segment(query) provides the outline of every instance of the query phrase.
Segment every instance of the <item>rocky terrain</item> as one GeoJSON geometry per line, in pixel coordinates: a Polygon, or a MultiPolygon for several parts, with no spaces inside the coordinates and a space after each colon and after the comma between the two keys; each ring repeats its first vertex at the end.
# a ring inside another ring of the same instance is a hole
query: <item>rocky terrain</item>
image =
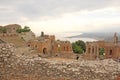
{"type": "Polygon", "coordinates": [[[15,49],[13,44],[0,44],[0,80],[115,80],[115,79],[120,73],[120,63],[117,62],[111,59],[90,61],[79,59],[81,60],[66,60],[68,59],[60,60],[47,58],[37,57],[39,56],[33,57],[28,57],[23,55],[19,56],[16,56],[14,53],[15,49]]]}

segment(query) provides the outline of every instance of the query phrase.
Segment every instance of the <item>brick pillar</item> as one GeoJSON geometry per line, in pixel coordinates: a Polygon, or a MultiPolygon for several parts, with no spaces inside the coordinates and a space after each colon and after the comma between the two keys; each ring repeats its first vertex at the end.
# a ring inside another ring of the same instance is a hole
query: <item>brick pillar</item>
{"type": "Polygon", "coordinates": [[[92,54],[92,45],[90,48],[90,54],[92,54]]]}
{"type": "Polygon", "coordinates": [[[97,60],[97,46],[95,46],[95,57],[97,60]]]}
{"type": "Polygon", "coordinates": [[[99,47],[97,45],[97,57],[99,57],[99,47]]]}
{"type": "Polygon", "coordinates": [[[92,49],[93,49],[91,45],[90,50],[90,59],[92,59],[92,53],[93,55],[92,49]]]}
{"type": "Polygon", "coordinates": [[[96,46],[94,46],[94,55],[96,55],[96,46]]]}
{"type": "Polygon", "coordinates": [[[94,49],[95,49],[94,51],[95,56],[97,52],[96,53],[96,45],[94,49]]]}
{"type": "Polygon", "coordinates": [[[86,46],[86,52],[84,53],[88,54],[88,50],[89,50],[88,46],[86,46]]]}
{"type": "Polygon", "coordinates": [[[94,54],[94,45],[92,48],[92,54],[94,54]]]}

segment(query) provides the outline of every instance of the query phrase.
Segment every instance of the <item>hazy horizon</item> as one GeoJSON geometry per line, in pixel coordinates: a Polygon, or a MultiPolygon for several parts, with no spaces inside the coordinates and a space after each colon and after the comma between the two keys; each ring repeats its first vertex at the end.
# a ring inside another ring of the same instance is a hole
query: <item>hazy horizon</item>
{"type": "MultiPolygon", "coordinates": [[[[82,40],[86,42],[89,41],[98,41],[96,39],[92,38],[86,38],[88,37],[84,38],[83,37],[73,38],[69,38],[67,37],[72,36],[81,35],[83,33],[75,32],[70,33],[72,32],[60,32],[62,33],[57,33],[49,34],[45,33],[45,34],[50,35],[55,35],[56,40],[63,40],[67,41],[74,42],[78,40],[82,40]]],[[[36,36],[40,36],[42,34],[40,33],[36,33],[36,36]]]]}

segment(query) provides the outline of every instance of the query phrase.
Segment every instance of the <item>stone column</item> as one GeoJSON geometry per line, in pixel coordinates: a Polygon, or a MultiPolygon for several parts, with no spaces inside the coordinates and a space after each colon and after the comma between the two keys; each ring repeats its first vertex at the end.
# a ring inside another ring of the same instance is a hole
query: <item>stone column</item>
{"type": "Polygon", "coordinates": [[[86,45],[86,49],[85,54],[88,54],[88,47],[86,45]]]}
{"type": "Polygon", "coordinates": [[[97,49],[95,45],[94,52],[95,56],[97,53],[97,49]]]}
{"type": "Polygon", "coordinates": [[[90,54],[92,54],[92,45],[90,48],[90,54]]]}

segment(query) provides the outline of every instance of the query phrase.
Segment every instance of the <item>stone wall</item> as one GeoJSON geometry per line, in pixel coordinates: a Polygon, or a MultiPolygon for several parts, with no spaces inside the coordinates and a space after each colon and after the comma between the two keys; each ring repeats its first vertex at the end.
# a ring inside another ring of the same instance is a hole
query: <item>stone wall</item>
{"type": "Polygon", "coordinates": [[[109,58],[116,59],[120,58],[120,42],[118,41],[118,37],[116,33],[115,33],[113,38],[113,42],[112,39],[109,43],[109,41],[101,41],[87,42],[86,45],[86,53],[85,51],[86,55],[84,56],[87,56],[87,59],[96,59],[101,57],[101,55],[99,55],[100,49],[103,48],[104,50],[104,58],[107,58],[105,59],[109,58]]]}
{"type": "Polygon", "coordinates": [[[28,46],[31,47],[32,49],[36,49],[39,53],[44,53],[44,49],[46,49],[46,53],[55,54],[55,53],[60,53],[61,54],[61,53],[68,54],[74,52],[72,51],[72,46],[71,43],[69,41],[53,41],[53,39],[52,40],[51,39],[45,39],[43,38],[43,40],[40,40],[40,41],[39,40],[31,40],[27,43],[28,46]],[[53,42],[52,41],[53,41],[53,42]]]}
{"type": "Polygon", "coordinates": [[[68,41],[63,41],[57,40],[59,41],[55,41],[54,48],[55,53],[72,53],[73,52],[71,43],[68,41]]]}
{"type": "Polygon", "coordinates": [[[20,56],[18,57],[14,55],[14,51],[15,49],[13,44],[0,44],[0,80],[115,80],[115,79],[120,72],[120,63],[117,62],[112,60],[112,59],[101,60],[95,61],[88,61],[82,60],[78,61],[74,60],[70,61],[64,60],[66,61],[52,60],[48,59],[39,57],[30,57],[32,58],[25,56],[20,56]]]}
{"type": "Polygon", "coordinates": [[[0,39],[4,41],[4,42],[16,44],[14,45],[17,47],[25,46],[26,44],[26,42],[17,35],[10,35],[8,36],[9,35],[5,36],[4,37],[0,36],[0,39]]]}
{"type": "Polygon", "coordinates": [[[11,24],[4,26],[6,28],[6,32],[7,34],[14,33],[16,34],[17,33],[16,30],[21,29],[21,25],[15,24],[11,24]]]}
{"type": "Polygon", "coordinates": [[[10,34],[5,33],[1,33],[0,36],[0,38],[7,37],[11,37],[18,36],[18,34],[16,33],[8,33],[10,34]]]}
{"type": "Polygon", "coordinates": [[[101,48],[105,49],[104,50],[104,58],[107,59],[109,58],[116,59],[120,58],[120,53],[119,55],[120,51],[120,47],[119,44],[116,45],[112,42],[98,41],[94,41],[96,42],[87,42],[86,45],[86,53],[85,51],[86,55],[84,56],[88,56],[88,59],[95,59],[100,58],[100,57],[99,53],[101,48]]]}
{"type": "Polygon", "coordinates": [[[32,39],[35,39],[35,34],[31,31],[27,32],[23,32],[19,34],[19,38],[20,37],[26,41],[26,42],[32,39]]]}

